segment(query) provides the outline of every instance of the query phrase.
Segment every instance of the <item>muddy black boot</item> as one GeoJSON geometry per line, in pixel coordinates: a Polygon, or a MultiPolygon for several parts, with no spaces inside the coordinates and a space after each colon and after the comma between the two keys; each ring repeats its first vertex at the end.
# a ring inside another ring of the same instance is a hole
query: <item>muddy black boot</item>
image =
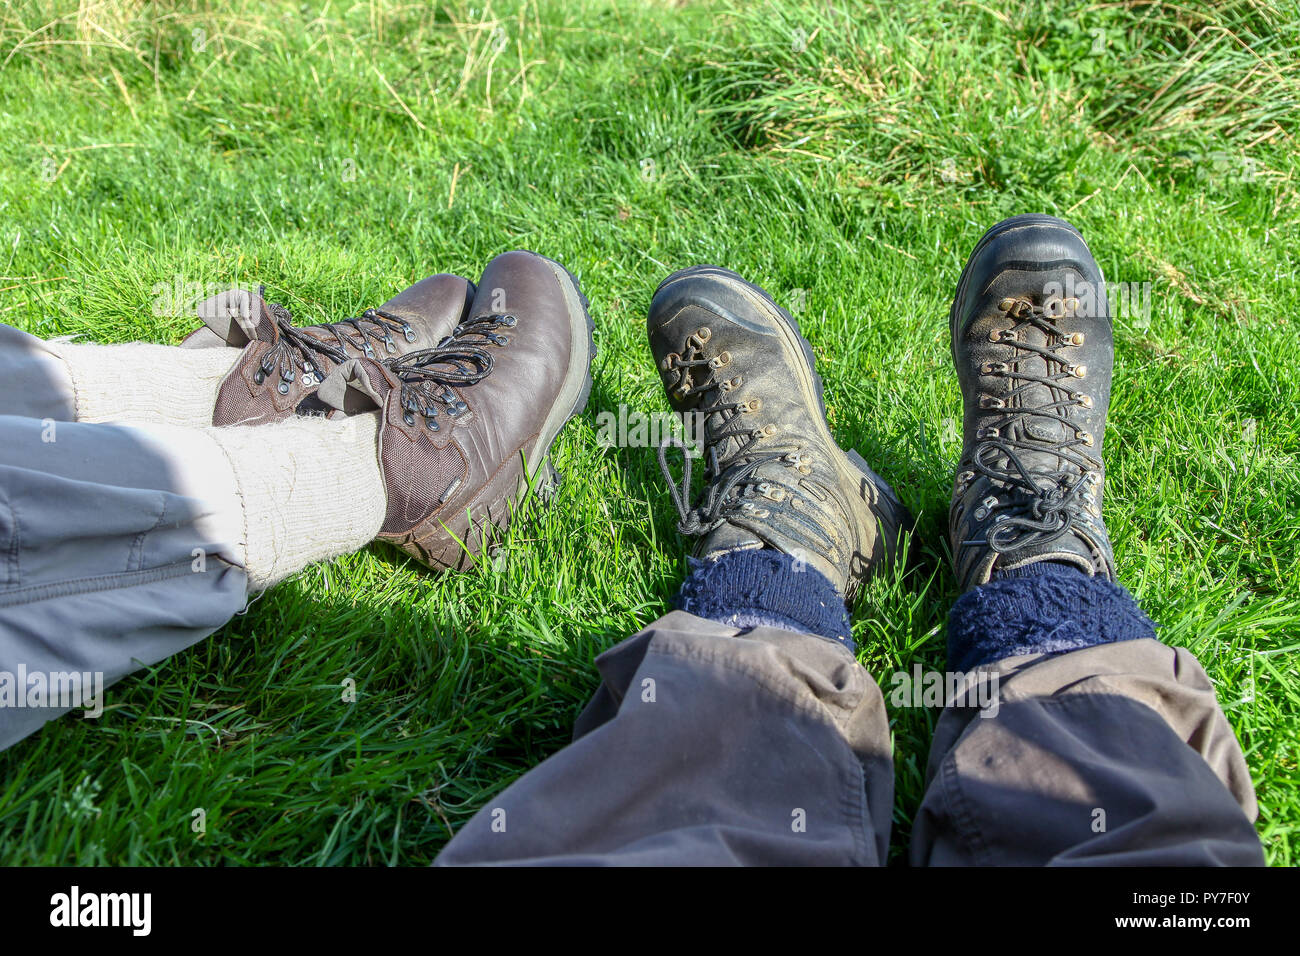
{"type": "Polygon", "coordinates": [[[963,450],[955,481],[949,521],[956,575],[964,590],[988,582],[993,575],[1046,561],[1070,565],[1114,581],[1114,558],[1102,516],[1103,467],[1102,448],[1113,366],[1112,322],[1102,274],[1078,231],[1064,221],[1045,215],[1022,215],[995,224],[978,243],[961,275],[950,317],[953,355],[964,399],[963,450]]]}
{"type": "Polygon", "coordinates": [[[856,452],[842,452],[830,434],[812,352],[794,320],[762,290],[729,271],[708,265],[675,272],[660,285],[650,306],[648,321],[650,346],[673,408],[696,422],[705,468],[703,499],[691,506],[689,456],[681,489],[676,488],[662,447],[659,458],[680,515],[679,531],[700,538],[694,554],[709,559],[739,549],[775,549],[822,573],[848,601],[853,598],[866,575],[894,558],[900,529],[911,519],[891,489],[856,452]]]}

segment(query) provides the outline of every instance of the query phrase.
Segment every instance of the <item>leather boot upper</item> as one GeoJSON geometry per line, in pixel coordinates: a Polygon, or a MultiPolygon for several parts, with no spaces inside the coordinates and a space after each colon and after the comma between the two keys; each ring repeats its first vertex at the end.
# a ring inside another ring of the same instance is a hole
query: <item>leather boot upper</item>
{"type": "Polygon", "coordinates": [[[561,425],[584,406],[590,386],[591,327],[585,303],[572,276],[557,263],[529,252],[515,251],[494,258],[486,268],[467,314],[440,344],[380,364],[366,359],[349,362],[328,379],[319,397],[332,407],[355,409],[358,394],[382,411],[378,453],[387,491],[388,511],[380,536],[433,567],[462,567],[481,551],[494,532],[508,525],[512,509],[536,473],[561,425]]]}
{"type": "MultiPolygon", "coordinates": [[[[698,423],[705,468],[705,487],[702,499],[690,506],[690,457],[681,489],[672,488],[683,534],[699,537],[695,555],[708,558],[730,549],[770,547],[795,556],[828,577],[850,600],[867,573],[894,553],[900,526],[909,519],[890,488],[855,454],[846,456],[830,436],[810,345],[800,336],[797,323],[762,290],[726,270],[704,265],[676,273],[661,284],[651,304],[648,320],[650,344],[672,407],[698,423]]],[[[661,465],[672,487],[672,477],[661,448],[661,465]]]]}
{"type": "Polygon", "coordinates": [[[1089,573],[1114,578],[1113,554],[1101,514],[1104,473],[1102,451],[1113,364],[1112,322],[1102,274],[1078,231],[1060,219],[1035,215],[1017,217],[994,226],[977,245],[961,277],[950,317],[953,355],[963,396],[963,451],[955,479],[950,517],[950,531],[957,576],[964,589],[987,582],[995,569],[1009,569],[1045,559],[1073,564],[1089,573]]]}

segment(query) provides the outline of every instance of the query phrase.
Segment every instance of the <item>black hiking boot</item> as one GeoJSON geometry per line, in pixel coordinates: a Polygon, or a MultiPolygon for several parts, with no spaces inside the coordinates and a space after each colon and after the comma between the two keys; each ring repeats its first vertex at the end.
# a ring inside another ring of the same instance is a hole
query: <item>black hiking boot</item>
{"type": "Polygon", "coordinates": [[[960,278],[950,316],[953,355],[964,400],[963,451],[955,481],[950,516],[950,532],[956,574],[963,590],[988,582],[993,574],[1044,561],[1059,562],[1114,581],[1114,558],[1102,516],[1103,469],[1102,446],[1109,401],[1113,361],[1111,316],[1102,274],[1079,232],[1063,220],[1044,215],[1021,215],[996,224],[979,240],[960,278]]]}

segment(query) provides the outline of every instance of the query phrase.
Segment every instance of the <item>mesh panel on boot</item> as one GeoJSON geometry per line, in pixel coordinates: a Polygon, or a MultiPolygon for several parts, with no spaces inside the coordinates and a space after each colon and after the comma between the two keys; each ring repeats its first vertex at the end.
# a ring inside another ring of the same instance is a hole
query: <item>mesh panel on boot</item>
{"type": "Polygon", "coordinates": [[[411,441],[394,429],[382,444],[381,463],[388,488],[389,506],[382,533],[390,534],[406,532],[421,524],[437,511],[442,497],[456,480],[464,478],[468,470],[464,457],[454,444],[440,449],[425,441],[411,441]]]}

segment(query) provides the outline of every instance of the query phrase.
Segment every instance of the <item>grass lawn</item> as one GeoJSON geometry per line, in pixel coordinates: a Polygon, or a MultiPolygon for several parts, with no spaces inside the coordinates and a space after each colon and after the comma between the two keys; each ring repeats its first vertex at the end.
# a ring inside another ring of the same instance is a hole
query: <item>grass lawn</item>
{"type": "MultiPolygon", "coordinates": [[[[960,395],[948,354],[947,306],[964,259],[986,226],[1018,211],[1062,214],[1082,230],[1107,275],[1133,293],[1117,321],[1106,509],[1122,580],[1161,625],[1163,639],[1197,653],[1242,744],[1259,794],[1259,831],[1271,864],[1295,864],[1300,853],[1300,547],[1300,201],[1300,8],[1294,0],[1167,3],[878,2],[328,2],[16,0],[0,10],[0,320],[39,335],[175,342],[195,325],[185,306],[207,290],[261,282],[306,323],[351,317],[432,271],[477,276],[492,254],[523,246],[559,259],[582,278],[600,344],[591,404],[560,436],[554,460],[566,477],[553,506],[513,532],[497,556],[465,574],[436,576],[381,545],[309,569],[265,594],[212,638],[112,688],[101,720],[66,717],[0,755],[0,863],[427,864],[466,818],[530,766],[560,748],[596,680],[592,657],[659,616],[680,582],[686,549],[652,449],[604,447],[596,438],[600,411],[668,409],[645,342],[644,315],[655,284],[672,269],[706,261],[734,268],[794,308],[816,351],[837,440],[859,449],[919,517],[911,569],[873,583],[854,615],[862,663],[880,679],[916,663],[943,669],[945,614],[956,593],[945,540],[950,479],[959,454],[960,395]],[[356,681],[356,703],[341,700],[346,678],[356,681]]],[[[937,710],[892,709],[897,776],[893,857],[904,854],[937,710]]]]}

